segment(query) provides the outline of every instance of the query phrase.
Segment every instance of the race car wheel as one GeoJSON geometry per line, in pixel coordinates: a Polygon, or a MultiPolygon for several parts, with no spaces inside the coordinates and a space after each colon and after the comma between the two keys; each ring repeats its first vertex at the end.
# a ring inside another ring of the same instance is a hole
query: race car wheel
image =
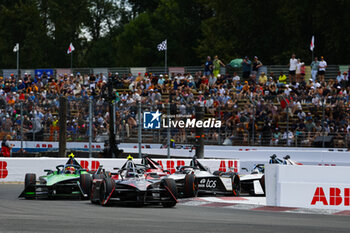
{"type": "Polygon", "coordinates": [[[109,195],[110,197],[111,193],[115,187],[115,181],[109,177],[105,178],[107,179],[104,179],[102,184],[101,185],[100,192],[101,190],[100,197],[100,204],[105,205],[107,204],[109,200],[109,195]]]}
{"type": "MultiPolygon", "coordinates": [[[[34,187],[36,183],[36,174],[31,173],[27,173],[25,176],[25,186],[26,192],[30,192],[34,193],[33,197],[34,195],[35,197],[35,191],[35,187],[34,187]]],[[[26,199],[30,199],[32,197],[25,197],[26,199]]]]}
{"type": "Polygon", "coordinates": [[[197,195],[197,190],[198,190],[197,186],[195,182],[195,176],[192,174],[188,174],[185,176],[184,185],[184,197],[189,197],[187,198],[194,197],[197,195]]]}
{"type": "Polygon", "coordinates": [[[163,207],[169,208],[175,206],[177,202],[176,200],[178,197],[178,195],[176,183],[173,179],[165,178],[161,180],[161,187],[163,187],[167,189],[167,190],[171,192],[172,193],[166,192],[164,192],[161,197],[167,197],[171,199],[171,201],[170,202],[166,202],[162,203],[163,207]]]}
{"type": "Polygon", "coordinates": [[[214,170],[213,175],[219,176],[224,172],[222,171],[215,171],[214,170]]]}
{"type": "Polygon", "coordinates": [[[81,198],[84,200],[88,200],[90,198],[92,185],[92,179],[90,174],[81,174],[80,177],[80,184],[82,189],[85,194],[87,194],[87,197],[85,197],[82,193],[81,198]]]}
{"type": "Polygon", "coordinates": [[[232,186],[233,196],[239,196],[240,194],[241,188],[240,179],[238,175],[234,173],[231,176],[232,182],[232,186]]]}
{"type": "Polygon", "coordinates": [[[103,180],[92,184],[90,198],[91,203],[94,204],[102,204],[101,199],[103,199],[101,196],[103,193],[101,189],[103,189],[105,185],[104,182],[104,174],[101,173],[97,174],[93,174],[93,180],[96,179],[103,180]]]}

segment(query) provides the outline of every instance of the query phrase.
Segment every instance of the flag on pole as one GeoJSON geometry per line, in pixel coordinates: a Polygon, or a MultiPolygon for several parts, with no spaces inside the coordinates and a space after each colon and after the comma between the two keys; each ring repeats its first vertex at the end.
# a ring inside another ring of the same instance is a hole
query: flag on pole
{"type": "Polygon", "coordinates": [[[19,43],[16,43],[15,47],[13,48],[13,52],[15,52],[19,51],[19,43]]]}
{"type": "Polygon", "coordinates": [[[71,42],[67,51],[67,55],[68,54],[72,53],[75,49],[72,43],[71,42]]]}
{"type": "Polygon", "coordinates": [[[165,40],[159,44],[158,45],[157,47],[159,51],[166,50],[167,50],[167,40],[165,40]]]}
{"type": "Polygon", "coordinates": [[[314,37],[313,35],[311,41],[310,46],[310,50],[313,51],[315,46],[314,43],[314,37]]]}

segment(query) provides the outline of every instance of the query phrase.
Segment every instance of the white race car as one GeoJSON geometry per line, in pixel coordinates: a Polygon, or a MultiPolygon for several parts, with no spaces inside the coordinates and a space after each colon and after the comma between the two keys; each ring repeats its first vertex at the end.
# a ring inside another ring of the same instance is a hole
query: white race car
{"type": "Polygon", "coordinates": [[[181,197],[193,197],[199,194],[221,194],[237,196],[240,194],[240,179],[237,173],[231,172],[223,172],[217,171],[212,173],[205,167],[194,157],[191,162],[190,166],[182,166],[178,167],[176,172],[168,177],[174,179],[176,183],[178,188],[178,192],[181,197]]]}
{"type": "MultiPolygon", "coordinates": [[[[253,169],[252,169],[250,174],[240,174],[240,178],[241,190],[242,193],[248,193],[251,195],[265,195],[265,183],[264,168],[264,164],[256,164],[253,169]]],[[[283,157],[283,160],[279,159],[275,154],[270,157],[270,159],[269,164],[273,164],[294,165],[301,165],[303,164],[291,160],[289,155],[283,157]]],[[[245,167],[241,169],[244,170],[248,171],[245,167]]]]}

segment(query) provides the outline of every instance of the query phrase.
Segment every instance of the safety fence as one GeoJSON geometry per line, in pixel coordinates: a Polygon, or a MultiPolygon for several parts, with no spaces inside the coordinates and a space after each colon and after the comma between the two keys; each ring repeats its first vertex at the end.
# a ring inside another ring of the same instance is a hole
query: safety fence
{"type": "MultiPolygon", "coordinates": [[[[0,76],[7,78],[13,73],[16,77],[19,71],[22,77],[25,73],[32,76],[36,75],[41,76],[45,74],[49,76],[57,77],[61,75],[79,74],[83,76],[86,75],[98,75],[102,74],[106,76],[110,73],[114,74],[117,73],[122,76],[124,75],[126,76],[130,73],[137,76],[139,72],[143,75],[146,73],[151,73],[157,75],[166,73],[170,74],[185,73],[189,73],[193,75],[197,72],[201,71],[201,72],[205,71],[203,66],[178,66],[176,67],[116,67],[106,68],[108,67],[100,68],[60,68],[20,69],[21,70],[13,69],[0,69],[0,76]]],[[[289,67],[286,65],[267,65],[259,68],[259,72],[272,73],[277,76],[282,72],[288,74],[289,67]]],[[[326,79],[336,78],[338,71],[342,72],[347,72],[349,69],[349,65],[328,65],[326,74],[325,75],[326,79]]],[[[242,73],[241,68],[234,68],[229,65],[220,68],[220,74],[227,74],[225,73],[233,74],[233,72],[237,72],[241,77],[242,73]]],[[[311,75],[310,66],[306,66],[306,74],[305,78],[308,79],[311,75]]]]}
{"type": "MultiPolygon", "coordinates": [[[[347,147],[349,142],[348,123],[345,116],[349,114],[348,101],[341,100],[345,103],[336,107],[326,100],[323,104],[303,103],[296,108],[290,105],[283,108],[280,101],[276,98],[263,102],[258,96],[255,100],[245,97],[238,99],[232,95],[232,102],[220,107],[211,106],[199,108],[203,113],[203,120],[214,119],[221,122],[221,127],[212,127],[204,128],[202,133],[205,144],[222,145],[262,146],[319,147],[347,147]]],[[[163,127],[167,115],[174,116],[173,121],[192,119],[196,118],[196,104],[188,104],[175,101],[167,105],[165,100],[170,97],[164,94],[159,102],[138,104],[132,101],[115,101],[110,105],[101,97],[93,99],[80,97],[68,97],[67,126],[67,142],[106,142],[113,130],[118,142],[151,143],[167,144],[169,135],[174,144],[196,144],[196,128],[187,127],[171,126],[167,128],[163,127]],[[144,124],[144,112],[156,112],[157,110],[162,114],[159,128],[145,129],[144,124]],[[110,127],[112,117],[114,124],[110,127]]],[[[1,128],[0,137],[11,135],[13,140],[36,141],[58,141],[59,131],[59,117],[60,111],[58,98],[49,96],[45,99],[38,93],[34,98],[30,98],[12,105],[5,104],[0,107],[1,128]],[[10,116],[8,112],[14,113],[10,116]]]]}

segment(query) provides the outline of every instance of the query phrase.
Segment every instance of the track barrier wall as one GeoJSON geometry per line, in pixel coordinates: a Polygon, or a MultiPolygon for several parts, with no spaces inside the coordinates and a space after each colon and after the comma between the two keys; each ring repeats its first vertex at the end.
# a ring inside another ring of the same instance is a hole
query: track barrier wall
{"type": "Polygon", "coordinates": [[[265,167],[266,191],[266,201],[268,206],[298,207],[303,208],[328,209],[350,210],[350,176],[348,175],[350,172],[350,167],[336,166],[297,166],[279,165],[267,164],[265,167]]]}
{"type": "MultiPolygon", "coordinates": [[[[340,166],[350,166],[350,153],[345,148],[341,149],[323,148],[302,148],[280,147],[256,147],[222,146],[204,146],[204,154],[205,158],[216,159],[228,159],[235,158],[240,160],[242,164],[242,167],[252,168],[255,163],[266,163],[271,155],[275,154],[280,158],[289,155],[293,160],[304,164],[311,165],[340,166]]],[[[23,147],[26,152],[35,152],[37,153],[49,151],[58,151],[58,142],[40,141],[23,141],[23,147]]],[[[167,156],[167,148],[161,148],[161,144],[142,144],[142,154],[159,155],[167,156]]],[[[191,150],[189,144],[180,149],[170,149],[170,155],[180,157],[189,158],[195,156],[195,149],[191,150]]],[[[67,149],[73,151],[89,151],[89,142],[67,142],[67,149]]],[[[125,153],[138,153],[137,143],[121,143],[118,149],[123,149],[125,153]]],[[[97,152],[102,151],[104,147],[104,143],[96,143],[92,143],[92,151],[97,152]]],[[[12,151],[17,153],[20,149],[21,141],[10,141],[14,146],[12,151]]]]}
{"type": "MultiPolygon", "coordinates": [[[[204,147],[204,157],[207,159],[238,159],[240,162],[240,168],[246,168],[251,171],[255,164],[264,164],[269,161],[269,159],[272,154],[276,154],[281,160],[285,155],[290,155],[291,159],[306,165],[333,166],[350,166],[350,153],[344,148],[340,149],[328,148],[305,148],[283,147],[257,147],[235,146],[214,146],[208,145],[204,147]]],[[[40,141],[23,141],[23,147],[25,151],[24,156],[31,156],[30,153],[26,154],[26,152],[34,152],[38,153],[48,151],[58,151],[58,142],[40,141]]],[[[161,148],[162,144],[142,144],[142,152],[143,154],[167,156],[167,148],[161,148]]],[[[170,149],[170,155],[173,157],[182,158],[186,159],[191,158],[195,155],[195,149],[191,150],[191,145],[182,145],[180,149],[170,149]]],[[[67,142],[67,149],[70,151],[76,151],[89,152],[89,146],[88,142],[67,142]]],[[[119,143],[119,149],[123,149],[125,153],[138,153],[138,147],[136,143],[119,143]]],[[[92,151],[97,152],[102,151],[104,147],[104,143],[96,143],[92,143],[92,151]]],[[[20,141],[10,141],[14,145],[13,152],[20,151],[20,141]]]]}
{"type": "MultiPolygon", "coordinates": [[[[43,169],[56,170],[56,166],[67,162],[68,158],[0,158],[0,182],[23,182],[26,173],[35,173],[38,177],[46,174],[43,169]]],[[[101,164],[108,171],[112,171],[116,167],[121,168],[126,161],[126,159],[99,159],[95,158],[91,159],[87,158],[77,158],[76,160],[80,163],[82,167],[88,170],[96,171],[101,164]]],[[[229,171],[231,167],[234,172],[238,172],[240,168],[239,160],[235,159],[227,159],[223,160],[217,159],[199,159],[200,163],[209,168],[211,172],[218,170],[225,171],[229,171]]],[[[190,165],[191,159],[155,159],[163,168],[168,170],[172,173],[175,172],[176,166],[190,165]]],[[[133,159],[137,163],[141,163],[141,159],[133,159]]]]}

